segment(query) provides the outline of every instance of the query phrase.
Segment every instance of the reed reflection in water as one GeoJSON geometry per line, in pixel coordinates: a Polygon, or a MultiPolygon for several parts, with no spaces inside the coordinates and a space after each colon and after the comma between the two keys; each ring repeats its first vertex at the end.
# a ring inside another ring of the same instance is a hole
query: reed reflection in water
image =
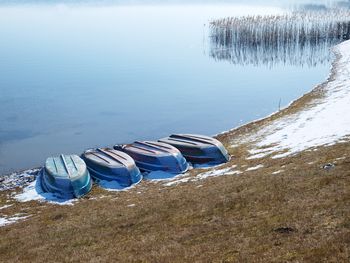
{"type": "Polygon", "coordinates": [[[294,12],[290,14],[265,16],[251,16],[227,18],[213,21],[210,24],[210,56],[216,60],[227,60],[234,64],[245,65],[254,65],[258,66],[264,64],[271,67],[277,64],[283,64],[313,67],[321,63],[329,63],[331,56],[330,48],[339,43],[350,38],[350,11],[340,10],[313,12],[294,12]]]}

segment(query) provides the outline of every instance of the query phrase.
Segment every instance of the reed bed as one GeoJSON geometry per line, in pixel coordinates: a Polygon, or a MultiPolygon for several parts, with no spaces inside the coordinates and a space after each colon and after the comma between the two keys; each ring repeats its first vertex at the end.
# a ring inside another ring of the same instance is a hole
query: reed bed
{"type": "Polygon", "coordinates": [[[324,63],[329,61],[331,57],[329,48],[345,40],[350,39],[350,11],[342,10],[329,10],[316,12],[301,11],[280,15],[231,17],[212,21],[210,22],[210,56],[218,60],[228,60],[235,64],[241,64],[245,65],[250,64],[256,65],[265,64],[272,66],[278,63],[297,65],[302,65],[315,66],[320,63],[324,63]]]}

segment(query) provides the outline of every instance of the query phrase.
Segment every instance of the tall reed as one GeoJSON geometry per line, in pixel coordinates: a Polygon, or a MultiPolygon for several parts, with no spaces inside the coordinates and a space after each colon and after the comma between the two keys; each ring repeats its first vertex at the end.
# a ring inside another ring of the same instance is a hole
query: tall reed
{"type": "Polygon", "coordinates": [[[320,63],[328,62],[330,58],[330,52],[327,50],[334,45],[344,40],[350,39],[350,11],[340,10],[333,10],[314,12],[301,11],[280,15],[231,17],[212,21],[210,22],[210,39],[211,44],[210,55],[214,58],[220,60],[228,60],[235,64],[251,64],[258,65],[263,63],[272,66],[277,63],[314,66],[320,63]]]}

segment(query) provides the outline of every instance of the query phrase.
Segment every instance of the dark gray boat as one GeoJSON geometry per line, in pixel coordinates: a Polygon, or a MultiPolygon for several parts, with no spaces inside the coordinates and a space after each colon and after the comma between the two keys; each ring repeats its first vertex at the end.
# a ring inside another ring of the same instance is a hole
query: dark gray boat
{"type": "Polygon", "coordinates": [[[218,164],[227,162],[229,159],[229,155],[227,151],[220,141],[210,137],[201,135],[189,134],[173,134],[166,138],[160,139],[159,142],[169,144],[177,148],[181,152],[188,162],[195,164],[218,164]]]}
{"type": "Polygon", "coordinates": [[[175,174],[182,173],[187,171],[189,166],[187,162],[179,150],[172,146],[164,143],[152,141],[137,141],[131,144],[122,145],[118,145],[114,146],[114,149],[120,150],[126,153],[132,157],[135,161],[137,166],[143,171],[147,172],[158,171],[163,171],[169,173],[175,174]]]}
{"type": "Polygon", "coordinates": [[[108,148],[99,148],[85,151],[82,155],[83,160],[85,161],[92,177],[97,180],[114,181],[118,182],[122,186],[126,187],[138,182],[143,178],[140,171],[137,167],[134,161],[130,156],[123,152],[108,148]]]}
{"type": "Polygon", "coordinates": [[[54,194],[58,197],[64,199],[77,198],[82,196],[86,194],[91,190],[92,186],[92,181],[90,175],[84,162],[79,156],[75,155],[61,155],[57,157],[51,157],[46,160],[45,167],[41,171],[41,184],[42,188],[45,192],[49,192],[54,194]]]}

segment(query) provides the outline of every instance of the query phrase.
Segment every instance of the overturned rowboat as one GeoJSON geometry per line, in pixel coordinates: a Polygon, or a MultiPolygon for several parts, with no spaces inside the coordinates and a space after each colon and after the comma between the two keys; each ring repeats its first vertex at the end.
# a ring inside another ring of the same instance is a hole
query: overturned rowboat
{"type": "Polygon", "coordinates": [[[159,142],[169,144],[177,148],[181,152],[188,162],[195,164],[219,164],[227,162],[229,159],[229,155],[227,151],[220,141],[210,137],[201,135],[187,134],[173,134],[166,138],[160,139],[159,142]]]}
{"type": "Polygon", "coordinates": [[[89,173],[87,169],[86,165],[82,159],[76,155],[61,155],[57,157],[51,157],[46,160],[45,167],[41,171],[41,186],[43,191],[47,192],[52,193],[59,198],[65,199],[78,198],[86,194],[91,190],[92,186],[92,181],[89,173]]]}
{"type": "Polygon", "coordinates": [[[189,166],[186,160],[183,156],[179,150],[172,146],[164,143],[152,141],[137,141],[131,144],[122,145],[118,145],[114,146],[114,149],[122,151],[128,154],[135,160],[136,164],[141,170],[146,172],[161,171],[174,174],[183,173],[187,171],[189,166]]]}
{"type": "Polygon", "coordinates": [[[99,148],[85,151],[82,155],[82,157],[85,162],[92,177],[96,180],[111,181],[115,181],[124,187],[128,187],[135,183],[138,183],[142,178],[141,172],[137,167],[134,161],[130,156],[123,152],[107,148],[99,148]]]}

